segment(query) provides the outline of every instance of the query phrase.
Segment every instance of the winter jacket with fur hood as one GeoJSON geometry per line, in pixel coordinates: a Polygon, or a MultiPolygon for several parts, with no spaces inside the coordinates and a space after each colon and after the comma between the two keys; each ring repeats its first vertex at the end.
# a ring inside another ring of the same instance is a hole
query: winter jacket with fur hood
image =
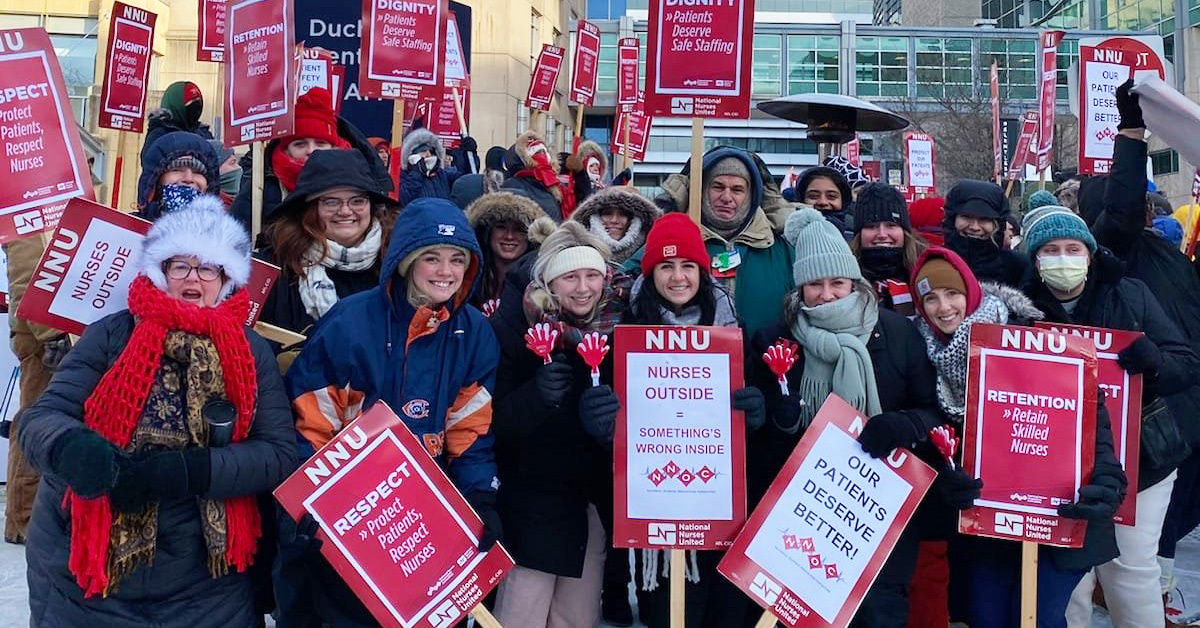
{"type": "Polygon", "coordinates": [[[503,282],[497,274],[490,242],[493,228],[498,224],[507,223],[516,224],[525,230],[529,246],[523,255],[536,251],[539,244],[556,226],[542,211],[538,205],[528,198],[508,192],[497,192],[483,195],[466,208],[466,214],[482,250],[482,264],[479,288],[472,297],[472,304],[480,306],[488,300],[499,299],[503,290],[503,282]]]}
{"type": "Polygon", "coordinates": [[[653,223],[661,213],[655,205],[632,188],[622,186],[605,188],[594,193],[576,210],[571,219],[584,225],[594,235],[608,246],[612,254],[612,263],[622,264],[641,249],[653,223]],[[601,214],[607,209],[619,209],[631,218],[627,230],[620,240],[613,239],[606,230],[601,219],[601,214]]]}
{"type": "MultiPolygon", "coordinates": [[[[503,163],[507,178],[501,186],[503,190],[526,196],[538,204],[546,215],[556,223],[560,223],[569,216],[564,216],[563,207],[563,190],[557,185],[549,188],[536,178],[521,175],[522,171],[532,168],[536,165],[529,151],[530,144],[536,141],[545,143],[543,138],[533,131],[525,131],[506,152],[503,163]]],[[[592,186],[585,170],[568,170],[569,184],[574,193],[576,207],[590,195],[592,186]]],[[[577,157],[568,160],[568,167],[574,164],[583,165],[583,160],[577,157]]]]}
{"type": "Polygon", "coordinates": [[[460,171],[455,167],[445,165],[446,152],[440,139],[426,128],[411,130],[405,137],[401,147],[400,162],[403,169],[401,177],[401,203],[406,205],[419,198],[439,198],[450,199],[451,190],[454,183],[460,176],[460,171]],[[429,145],[434,147],[437,163],[432,171],[425,171],[423,163],[409,164],[409,158],[416,151],[417,147],[429,145]]]}

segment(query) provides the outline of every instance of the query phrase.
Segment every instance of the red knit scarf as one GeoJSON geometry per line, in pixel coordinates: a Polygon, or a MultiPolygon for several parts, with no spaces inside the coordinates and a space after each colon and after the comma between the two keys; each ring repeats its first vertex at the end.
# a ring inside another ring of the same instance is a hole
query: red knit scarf
{"type": "MultiPolygon", "coordinates": [[[[244,440],[249,432],[256,402],[257,384],[254,359],[243,329],[249,305],[248,293],[242,288],[214,308],[202,307],[171,297],[153,285],[147,276],[139,275],[130,286],[128,305],[137,322],[126,346],[84,404],[84,424],[123,450],[128,448],[161,362],[167,332],[178,331],[210,337],[220,357],[226,394],[237,410],[233,441],[244,440]]],[[[63,502],[71,517],[69,567],[86,597],[101,593],[107,595],[112,585],[107,571],[113,515],[107,494],[90,500],[68,490],[63,502]]],[[[227,527],[225,562],[239,571],[245,570],[252,562],[262,528],[255,498],[248,495],[225,500],[227,527]]]]}
{"type": "Polygon", "coordinates": [[[276,146],[271,155],[272,167],[273,172],[285,190],[289,193],[295,189],[299,175],[304,166],[304,162],[289,155],[283,146],[276,146]]]}

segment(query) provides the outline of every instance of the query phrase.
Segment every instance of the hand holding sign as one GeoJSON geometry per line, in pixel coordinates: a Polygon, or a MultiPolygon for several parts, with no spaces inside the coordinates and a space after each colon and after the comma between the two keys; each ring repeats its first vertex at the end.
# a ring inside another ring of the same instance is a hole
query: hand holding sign
{"type": "Polygon", "coordinates": [[[763,354],[762,358],[772,372],[777,377],[781,392],[785,397],[789,395],[787,385],[786,374],[796,362],[799,347],[796,343],[783,339],[779,339],[763,354]]]}
{"type": "Polygon", "coordinates": [[[577,345],[576,350],[591,369],[592,386],[600,386],[600,374],[599,367],[609,350],[608,341],[608,336],[597,332],[591,332],[583,337],[582,341],[577,345]]]}
{"type": "Polygon", "coordinates": [[[954,456],[960,441],[954,437],[953,429],[948,426],[944,425],[933,428],[930,432],[930,439],[941,455],[945,458],[950,469],[955,469],[954,456]]]}
{"type": "Polygon", "coordinates": [[[544,364],[552,363],[551,354],[559,336],[559,331],[553,327],[550,323],[538,323],[528,329],[525,335],[527,349],[544,359],[544,364]]]}

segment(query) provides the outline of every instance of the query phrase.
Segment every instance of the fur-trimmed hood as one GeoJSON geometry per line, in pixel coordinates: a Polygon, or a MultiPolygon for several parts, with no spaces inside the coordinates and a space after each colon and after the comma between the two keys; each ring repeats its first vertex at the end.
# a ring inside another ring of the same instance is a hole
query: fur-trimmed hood
{"type": "Polygon", "coordinates": [[[980,282],[980,286],[984,294],[996,297],[1005,305],[1009,312],[1009,321],[1031,321],[1042,320],[1045,316],[1043,312],[1037,308],[1032,300],[1022,291],[1006,285],[994,282],[980,282]]]}
{"type": "Polygon", "coordinates": [[[584,140],[579,145],[576,151],[568,157],[566,164],[568,170],[574,172],[586,171],[586,162],[589,157],[596,157],[599,161],[601,165],[601,170],[600,177],[602,181],[608,174],[610,166],[607,155],[598,143],[591,140],[584,140]]]}
{"type": "Polygon", "coordinates": [[[426,144],[432,145],[435,149],[438,159],[439,168],[445,162],[446,152],[440,139],[427,129],[421,128],[410,131],[404,138],[401,149],[402,168],[407,167],[409,157],[417,147],[426,144]]]}
{"type": "Polygon", "coordinates": [[[165,214],[152,225],[144,241],[139,263],[141,273],[146,275],[159,289],[166,290],[167,279],[162,269],[162,263],[175,256],[193,256],[201,263],[221,265],[227,278],[220,295],[222,299],[249,282],[251,263],[251,251],[249,235],[237,220],[227,213],[219,196],[201,195],[181,209],[165,214]]]}
{"type": "Polygon", "coordinates": [[[504,159],[504,168],[510,178],[521,170],[532,167],[536,165],[529,153],[529,145],[535,141],[545,143],[544,139],[534,131],[530,130],[521,134],[506,152],[504,159]]]}
{"type": "Polygon", "coordinates": [[[587,227],[592,234],[609,246],[613,254],[613,260],[620,265],[641,248],[654,221],[661,215],[661,211],[651,202],[632,188],[621,186],[603,188],[595,192],[572,214],[571,219],[587,227]],[[630,215],[630,224],[624,236],[619,241],[611,238],[604,227],[600,218],[601,212],[611,208],[619,209],[630,215]]]}
{"type": "Polygon", "coordinates": [[[538,205],[529,198],[508,192],[496,192],[481,196],[469,205],[466,209],[466,214],[470,223],[477,231],[482,227],[489,228],[497,223],[508,222],[519,224],[527,228],[537,219],[545,215],[538,205]]]}
{"type": "Polygon", "coordinates": [[[575,247],[589,247],[597,250],[611,268],[611,252],[607,245],[599,239],[580,223],[567,221],[557,227],[541,244],[531,269],[529,298],[542,312],[557,309],[554,298],[549,291],[548,282],[543,281],[542,274],[556,256],[568,249],[575,247]]]}

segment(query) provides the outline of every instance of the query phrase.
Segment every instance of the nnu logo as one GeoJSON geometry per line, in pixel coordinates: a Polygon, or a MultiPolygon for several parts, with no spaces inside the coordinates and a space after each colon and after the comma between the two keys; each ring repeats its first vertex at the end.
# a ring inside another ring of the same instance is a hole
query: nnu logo
{"type": "Polygon", "coordinates": [[[430,404],[428,401],[421,399],[414,399],[405,403],[402,408],[403,413],[408,417],[412,419],[424,419],[429,416],[430,404]]]}

